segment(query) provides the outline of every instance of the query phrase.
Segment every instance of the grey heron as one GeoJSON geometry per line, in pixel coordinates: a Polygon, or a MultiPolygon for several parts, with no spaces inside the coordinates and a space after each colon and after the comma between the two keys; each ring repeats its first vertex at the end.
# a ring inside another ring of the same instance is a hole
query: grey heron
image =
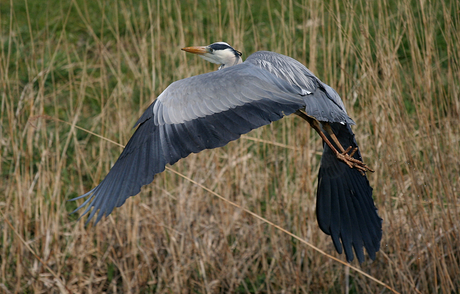
{"type": "Polygon", "coordinates": [[[126,199],[139,193],[142,186],[152,182],[155,175],[164,171],[167,163],[171,165],[193,153],[222,146],[248,132],[294,113],[306,120],[321,136],[324,148],[318,178],[316,214],[319,226],[323,232],[331,236],[337,252],[345,252],[347,262],[354,259],[353,248],[359,261],[364,262],[363,246],[373,261],[379,248],[382,235],[382,220],[378,215],[372,196],[372,190],[365,172],[370,170],[363,162],[355,137],[350,126],[356,123],[348,116],[341,98],[335,90],[320,80],[302,64],[294,59],[274,52],[262,51],[251,54],[244,63],[239,52],[223,41],[206,46],[188,47],[181,50],[196,54],[206,60],[220,65],[219,70],[180,80],[169,85],[147,109],[135,124],[136,130],[112,168],[100,184],[85,194],[71,200],[89,197],[74,212],[89,204],[82,216],[90,212],[87,223],[99,210],[95,223],[104,215],[108,216],[114,208],[123,205],[126,199]]]}

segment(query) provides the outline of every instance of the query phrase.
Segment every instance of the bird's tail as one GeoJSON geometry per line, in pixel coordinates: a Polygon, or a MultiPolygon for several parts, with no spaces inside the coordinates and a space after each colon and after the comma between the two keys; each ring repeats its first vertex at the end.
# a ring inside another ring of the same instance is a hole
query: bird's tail
{"type": "MultiPolygon", "coordinates": [[[[382,220],[378,215],[372,196],[372,189],[366,176],[361,174],[357,169],[352,169],[343,162],[339,160],[330,148],[325,143],[318,179],[317,204],[317,217],[320,228],[325,233],[331,236],[336,249],[341,254],[343,245],[348,263],[354,259],[353,248],[360,263],[364,261],[364,246],[371,259],[375,259],[376,253],[379,249],[382,236],[382,220]]],[[[356,148],[357,144],[350,126],[337,123],[330,123],[332,128],[342,146],[346,149],[350,146],[356,148]]],[[[355,159],[362,160],[359,150],[354,155],[355,159]]]]}

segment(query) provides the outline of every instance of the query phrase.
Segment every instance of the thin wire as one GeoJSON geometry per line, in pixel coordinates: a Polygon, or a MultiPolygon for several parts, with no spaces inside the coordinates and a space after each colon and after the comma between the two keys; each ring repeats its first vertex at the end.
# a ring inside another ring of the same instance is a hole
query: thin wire
{"type": "Polygon", "coordinates": [[[196,185],[220,199],[240,209],[258,219],[272,226],[286,234],[296,239],[305,244],[316,251],[350,268],[374,281],[390,290],[394,293],[399,293],[388,285],[366,273],[358,268],[351,265],[335,257],[328,254],[317,247],[306,241],[294,234],[281,227],[270,221],[247,209],[227,199],[215,192],[190,178],[171,168],[166,166],[165,169],[176,174],[196,185]]]}

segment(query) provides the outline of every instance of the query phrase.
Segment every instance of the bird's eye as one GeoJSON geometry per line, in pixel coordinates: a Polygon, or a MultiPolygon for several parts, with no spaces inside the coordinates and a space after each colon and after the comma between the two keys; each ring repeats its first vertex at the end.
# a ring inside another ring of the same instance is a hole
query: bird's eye
{"type": "Polygon", "coordinates": [[[209,52],[212,53],[214,53],[215,50],[213,48],[209,48],[209,52]]]}

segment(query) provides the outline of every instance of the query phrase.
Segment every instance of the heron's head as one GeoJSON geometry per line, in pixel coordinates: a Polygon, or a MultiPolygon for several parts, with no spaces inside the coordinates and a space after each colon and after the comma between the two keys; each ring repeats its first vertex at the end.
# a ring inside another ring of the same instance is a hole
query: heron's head
{"type": "Polygon", "coordinates": [[[182,48],[182,50],[188,52],[192,53],[197,54],[202,58],[210,62],[221,65],[219,69],[226,67],[231,66],[238,64],[242,62],[242,58],[241,57],[242,53],[236,50],[228,44],[224,42],[217,42],[207,46],[199,46],[182,48]]]}

